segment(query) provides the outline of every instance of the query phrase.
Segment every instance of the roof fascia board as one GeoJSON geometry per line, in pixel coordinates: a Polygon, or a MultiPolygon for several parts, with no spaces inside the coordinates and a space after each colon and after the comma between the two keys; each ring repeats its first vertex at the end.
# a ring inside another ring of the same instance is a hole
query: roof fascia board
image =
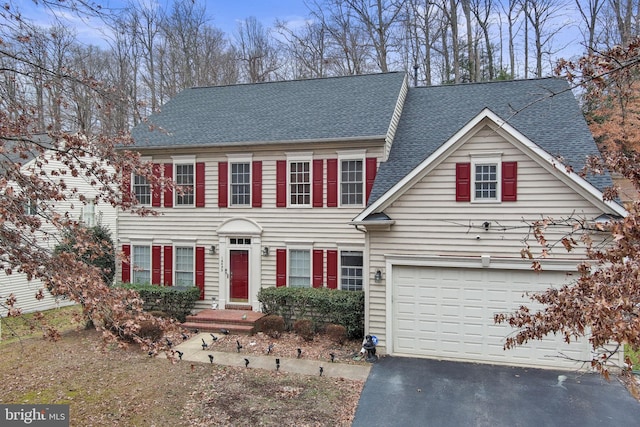
{"type": "Polygon", "coordinates": [[[582,189],[597,202],[622,216],[626,216],[627,212],[623,207],[613,201],[604,201],[602,192],[576,173],[568,170],[564,165],[489,109],[485,108],[401,180],[351,221],[356,222],[362,221],[370,214],[381,211],[387,207],[416,182],[433,169],[438,164],[443,161],[447,152],[465,142],[470,138],[472,130],[483,121],[487,119],[491,121],[520,144],[552,167],[552,173],[559,174],[567,178],[578,188],[582,189]]]}

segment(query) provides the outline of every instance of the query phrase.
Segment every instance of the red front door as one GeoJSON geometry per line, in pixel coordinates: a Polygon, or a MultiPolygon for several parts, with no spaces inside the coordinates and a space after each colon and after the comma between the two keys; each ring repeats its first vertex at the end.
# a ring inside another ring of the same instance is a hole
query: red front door
{"type": "Polygon", "coordinates": [[[230,269],[231,273],[230,282],[230,292],[232,301],[248,301],[248,250],[230,250],[230,269]]]}

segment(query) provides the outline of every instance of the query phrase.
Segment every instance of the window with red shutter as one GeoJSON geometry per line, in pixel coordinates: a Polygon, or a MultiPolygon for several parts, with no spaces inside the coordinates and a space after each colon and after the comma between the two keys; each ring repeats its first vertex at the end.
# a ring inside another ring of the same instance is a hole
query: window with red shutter
{"type": "Polygon", "coordinates": [[[286,160],[278,160],[276,163],[276,207],[287,207],[287,164],[286,160]]]}
{"type": "Polygon", "coordinates": [[[130,283],[130,277],[131,272],[130,265],[131,245],[122,245],[122,251],[126,259],[122,259],[121,270],[121,278],[123,283],[130,283]]]}
{"type": "Polygon", "coordinates": [[[218,207],[228,207],[228,162],[218,162],[218,207]]]}
{"type": "Polygon", "coordinates": [[[313,162],[313,207],[323,207],[324,189],[324,159],[314,159],[313,162]]]}
{"type": "Polygon", "coordinates": [[[163,284],[166,286],[172,286],[173,282],[173,246],[164,246],[164,273],[163,284]]]}
{"type": "Polygon", "coordinates": [[[327,250],[327,287],[331,289],[337,289],[338,281],[337,282],[338,270],[338,250],[327,250]]]}
{"type": "Polygon", "coordinates": [[[195,266],[196,269],[195,274],[195,284],[200,290],[200,300],[205,300],[205,276],[204,272],[205,266],[205,247],[196,247],[195,266]]]}
{"type": "Polygon", "coordinates": [[[509,201],[517,201],[517,162],[502,162],[502,201],[508,202],[509,201]]]}
{"type": "Polygon", "coordinates": [[[287,272],[286,270],[287,266],[287,258],[286,260],[287,254],[286,249],[276,249],[276,286],[281,287],[286,286],[286,282],[287,272]]]}
{"type": "Polygon", "coordinates": [[[195,207],[205,207],[205,162],[197,162],[195,170],[195,207]]]}
{"type": "MultiPolygon", "coordinates": [[[[164,207],[173,207],[173,189],[170,187],[166,187],[164,193],[164,207]]],[[[168,163],[164,165],[164,177],[168,179],[173,179],[173,163],[168,163]]]]}
{"type": "Polygon", "coordinates": [[[253,161],[252,164],[252,202],[252,207],[262,207],[262,161],[253,161]]]}
{"type": "Polygon", "coordinates": [[[324,250],[313,250],[313,277],[312,286],[315,288],[319,288],[323,286],[324,272],[323,266],[324,262],[324,250]]]}
{"type": "Polygon", "coordinates": [[[152,266],[151,283],[155,285],[161,284],[161,271],[162,273],[161,264],[161,246],[154,245],[152,248],[152,261],[151,259],[152,266]]]}
{"type": "MultiPolygon", "coordinates": [[[[161,187],[155,182],[152,188],[152,207],[161,207],[161,187]]],[[[157,164],[153,164],[153,173],[154,177],[159,178],[161,177],[162,169],[161,165],[156,163],[157,164]]]]}
{"type": "Polygon", "coordinates": [[[338,159],[327,159],[327,207],[338,207],[338,159]]]}
{"type": "Polygon", "coordinates": [[[370,158],[366,158],[366,190],[365,205],[368,200],[375,181],[375,179],[377,172],[377,158],[373,157],[368,157],[370,158]]]}
{"type": "Polygon", "coordinates": [[[471,163],[456,163],[456,201],[471,201],[471,163]]]}

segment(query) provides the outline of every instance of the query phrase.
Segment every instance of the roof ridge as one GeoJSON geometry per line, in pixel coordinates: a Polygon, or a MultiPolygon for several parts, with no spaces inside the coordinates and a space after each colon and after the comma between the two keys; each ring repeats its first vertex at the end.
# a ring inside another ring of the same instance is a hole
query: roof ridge
{"type": "Polygon", "coordinates": [[[316,81],[321,81],[343,79],[350,78],[348,79],[390,75],[407,74],[403,71],[391,71],[389,72],[373,73],[350,75],[346,75],[322,77],[316,77],[285,80],[281,80],[258,82],[239,83],[205,86],[194,86],[186,89],[201,89],[222,88],[229,87],[252,86],[272,84],[293,83],[316,81]]]}
{"type": "Polygon", "coordinates": [[[567,81],[562,77],[549,76],[545,77],[541,77],[522,79],[498,80],[483,81],[475,82],[468,82],[456,83],[444,84],[425,86],[415,86],[416,89],[431,88],[453,87],[456,86],[472,86],[477,85],[498,84],[513,83],[532,82],[549,80],[562,81],[567,81]]]}

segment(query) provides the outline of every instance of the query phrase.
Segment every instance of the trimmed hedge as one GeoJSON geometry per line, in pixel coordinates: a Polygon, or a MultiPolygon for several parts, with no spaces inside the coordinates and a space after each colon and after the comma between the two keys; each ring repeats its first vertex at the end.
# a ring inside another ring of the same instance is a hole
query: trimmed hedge
{"type": "Polygon", "coordinates": [[[264,313],[278,315],[283,317],[288,330],[291,330],[296,319],[311,319],[316,329],[326,324],[338,324],[344,326],[349,338],[361,338],[364,334],[364,291],[346,291],[323,288],[302,288],[280,287],[270,287],[262,288],[258,294],[258,299],[262,305],[264,313]]]}
{"type": "Polygon", "coordinates": [[[186,321],[186,316],[190,314],[200,296],[200,290],[194,286],[164,286],[145,284],[134,284],[129,283],[118,285],[124,288],[135,290],[140,296],[144,303],[143,307],[145,311],[159,311],[182,322],[186,321]]]}

